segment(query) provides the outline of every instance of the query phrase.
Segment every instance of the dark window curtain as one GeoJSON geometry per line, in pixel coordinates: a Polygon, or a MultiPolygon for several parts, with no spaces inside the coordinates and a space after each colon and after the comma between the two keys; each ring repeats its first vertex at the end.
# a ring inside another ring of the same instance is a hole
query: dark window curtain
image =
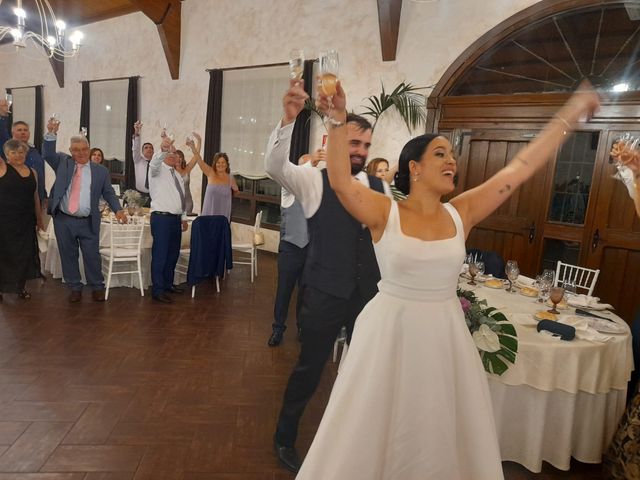
{"type": "MultiPolygon", "coordinates": [[[[11,107],[9,110],[7,125],[7,127],[9,131],[9,138],[11,138],[11,127],[13,123],[13,115],[11,107]]],[[[6,93],[8,94],[12,94],[12,89],[10,88],[6,88],[6,93]]]]}
{"type": "MultiPolygon", "coordinates": [[[[223,71],[219,69],[209,70],[210,79],[207,108],[203,160],[209,165],[211,165],[213,155],[220,151],[221,143],[221,117],[222,99],[223,77],[223,71]]],[[[207,178],[203,173],[201,199],[201,207],[204,200],[207,184],[207,178]]]]}
{"type": "MultiPolygon", "coordinates": [[[[292,135],[290,153],[289,159],[292,163],[297,164],[300,157],[308,152],[309,148],[310,128],[310,118],[311,112],[307,109],[303,109],[296,119],[292,135]]],[[[304,82],[304,88],[311,99],[312,93],[313,59],[305,61],[303,74],[304,82]]]]}
{"type": "Polygon", "coordinates": [[[132,145],[134,125],[138,118],[138,81],[139,77],[129,77],[128,91],[127,108],[125,145],[125,164],[124,168],[125,180],[125,189],[135,189],[135,168],[133,160],[133,156],[131,147],[132,145]]]}
{"type": "Polygon", "coordinates": [[[80,129],[84,126],[87,130],[87,139],[90,139],[90,82],[88,81],[81,82],[82,88],[81,106],[80,117],[80,129]]]}
{"type": "Polygon", "coordinates": [[[35,86],[35,117],[34,134],[33,139],[35,148],[40,152],[42,145],[44,132],[43,113],[43,85],[35,86]]]}

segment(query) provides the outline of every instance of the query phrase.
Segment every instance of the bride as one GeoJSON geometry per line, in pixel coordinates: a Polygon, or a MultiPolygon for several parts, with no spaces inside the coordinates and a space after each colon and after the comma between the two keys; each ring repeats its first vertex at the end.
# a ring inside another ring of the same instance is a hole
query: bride
{"type": "Polygon", "coordinates": [[[453,191],[457,165],[448,139],[437,135],[422,135],[409,141],[401,152],[395,184],[409,199],[398,203],[361,185],[351,177],[347,140],[346,99],[340,84],[334,97],[319,96],[317,108],[331,113],[327,160],[330,184],[349,213],[371,230],[382,278],[377,296],[370,301],[358,317],[348,355],[342,365],[316,437],[296,479],[301,480],[495,480],[504,478],[486,377],[477,350],[467,328],[455,290],[465,254],[465,240],[471,229],[497,209],[515,190],[549,160],[581,117],[589,117],[599,106],[598,96],[586,84],[576,92],[531,144],[521,150],[508,165],[484,183],[443,204],[441,198],[453,191]]]}

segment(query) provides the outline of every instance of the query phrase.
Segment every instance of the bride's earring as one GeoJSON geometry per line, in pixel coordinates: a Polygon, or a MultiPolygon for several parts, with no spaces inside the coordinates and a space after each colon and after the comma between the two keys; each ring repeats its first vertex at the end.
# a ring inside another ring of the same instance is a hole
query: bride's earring
{"type": "Polygon", "coordinates": [[[415,183],[416,182],[419,180],[419,174],[417,174],[413,176],[412,179],[415,183]]]}

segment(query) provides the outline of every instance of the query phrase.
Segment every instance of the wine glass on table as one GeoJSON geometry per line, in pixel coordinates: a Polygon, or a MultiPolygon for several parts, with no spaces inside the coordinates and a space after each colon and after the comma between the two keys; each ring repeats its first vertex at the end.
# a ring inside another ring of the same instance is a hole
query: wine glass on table
{"type": "Polygon", "coordinates": [[[291,49],[289,56],[289,63],[290,79],[292,80],[301,81],[303,77],[304,65],[305,58],[303,49],[291,49]]]}
{"type": "Polygon", "coordinates": [[[520,273],[517,261],[513,260],[509,260],[505,267],[505,271],[508,280],[510,284],[508,291],[515,294],[515,290],[513,287],[514,282],[516,282],[518,278],[520,273]]]}
{"type": "Polygon", "coordinates": [[[469,270],[468,272],[472,280],[467,283],[470,285],[478,285],[475,281],[475,277],[479,272],[478,266],[476,262],[472,261],[470,261],[468,265],[469,266],[469,270]]]}
{"type": "Polygon", "coordinates": [[[565,289],[559,286],[557,287],[551,287],[550,292],[550,299],[553,304],[553,308],[547,311],[550,313],[557,314],[561,313],[557,309],[557,304],[561,302],[564,297],[565,289]]]}

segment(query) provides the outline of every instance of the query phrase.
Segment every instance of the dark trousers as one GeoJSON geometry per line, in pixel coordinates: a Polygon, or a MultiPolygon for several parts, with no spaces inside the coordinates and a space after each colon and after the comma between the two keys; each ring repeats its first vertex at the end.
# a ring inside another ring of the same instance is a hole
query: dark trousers
{"type": "Polygon", "coordinates": [[[82,252],[84,269],[87,286],[94,291],[104,289],[104,278],[102,272],[102,264],[99,249],[99,232],[93,232],[90,217],[80,218],[71,216],[58,212],[53,219],[56,238],[60,255],[64,280],[71,290],[81,290],[83,286],[79,266],[79,248],[82,252]]]}
{"type": "Polygon", "coordinates": [[[364,298],[357,289],[349,299],[338,298],[306,285],[303,294],[303,300],[300,315],[300,323],[302,328],[301,349],[299,357],[287,384],[275,434],[277,442],[285,446],[293,446],[297,436],[299,421],[320,380],[326,362],[333,348],[334,342],[342,327],[346,325],[349,342],[356,318],[368,300],[364,298]]]}
{"type": "Polygon", "coordinates": [[[274,332],[283,332],[287,329],[285,324],[287,319],[290,301],[294,289],[297,284],[298,290],[296,305],[296,322],[299,328],[300,320],[300,310],[302,303],[302,289],[300,283],[306,257],[306,247],[301,248],[294,244],[281,240],[279,244],[277,261],[278,277],[276,296],[274,310],[274,322],[272,326],[274,332]]]}
{"type": "Polygon", "coordinates": [[[152,250],[151,272],[152,282],[152,294],[155,296],[162,294],[171,289],[174,277],[175,267],[180,254],[181,238],[181,217],[178,215],[162,215],[152,212],[150,223],[151,231],[153,239],[152,250]]]}

